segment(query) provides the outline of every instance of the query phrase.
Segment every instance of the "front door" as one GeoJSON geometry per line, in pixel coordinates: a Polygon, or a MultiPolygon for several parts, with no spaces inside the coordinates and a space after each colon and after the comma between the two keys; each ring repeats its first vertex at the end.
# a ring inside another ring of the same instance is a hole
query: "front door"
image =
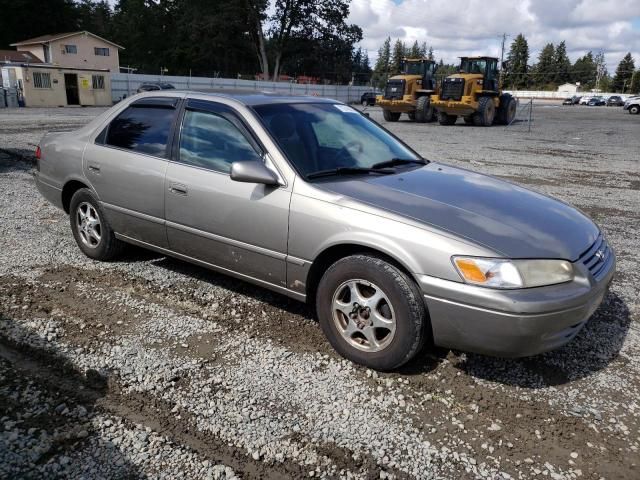
{"type": "Polygon", "coordinates": [[[80,103],[79,99],[78,78],[77,74],[64,73],[64,76],[67,105],[79,105],[80,103]]]}
{"type": "Polygon", "coordinates": [[[233,181],[230,177],[231,164],[236,161],[264,160],[263,150],[233,110],[224,105],[206,101],[189,100],[184,112],[181,130],[173,156],[167,167],[165,213],[169,245],[172,250],[215,266],[282,287],[286,286],[285,262],[288,231],[288,215],[291,192],[283,187],[233,181]]]}
{"type": "Polygon", "coordinates": [[[117,233],[133,239],[161,247],[167,247],[164,219],[164,182],[168,156],[179,99],[171,97],[145,98],[134,102],[117,116],[94,141],[88,143],[85,150],[83,166],[86,176],[97,193],[111,225],[117,233]]]}

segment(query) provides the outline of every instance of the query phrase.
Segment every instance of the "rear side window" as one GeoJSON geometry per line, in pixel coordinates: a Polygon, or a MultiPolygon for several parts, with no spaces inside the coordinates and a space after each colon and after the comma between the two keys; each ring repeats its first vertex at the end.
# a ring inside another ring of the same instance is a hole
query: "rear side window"
{"type": "Polygon", "coordinates": [[[106,144],[111,146],[151,155],[162,157],[166,156],[167,143],[176,111],[170,108],[146,107],[129,107],[111,122],[107,133],[106,144]]]}
{"type": "Polygon", "coordinates": [[[214,113],[186,110],[180,140],[180,162],[187,164],[229,174],[233,162],[238,161],[261,160],[260,155],[256,152],[247,138],[235,125],[225,118],[214,113]]]}

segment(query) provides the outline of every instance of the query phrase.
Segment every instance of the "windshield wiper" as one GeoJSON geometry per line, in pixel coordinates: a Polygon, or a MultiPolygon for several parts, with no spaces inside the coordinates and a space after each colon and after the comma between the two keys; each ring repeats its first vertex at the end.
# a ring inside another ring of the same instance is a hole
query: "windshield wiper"
{"type": "Polygon", "coordinates": [[[400,165],[411,164],[426,164],[425,160],[414,159],[410,159],[394,158],[387,161],[377,163],[371,166],[372,169],[378,169],[392,167],[400,165]]]}
{"type": "Polygon", "coordinates": [[[388,174],[396,173],[393,170],[377,168],[349,167],[338,167],[332,169],[322,170],[311,173],[305,176],[309,179],[331,176],[354,174],[365,173],[388,174]]]}

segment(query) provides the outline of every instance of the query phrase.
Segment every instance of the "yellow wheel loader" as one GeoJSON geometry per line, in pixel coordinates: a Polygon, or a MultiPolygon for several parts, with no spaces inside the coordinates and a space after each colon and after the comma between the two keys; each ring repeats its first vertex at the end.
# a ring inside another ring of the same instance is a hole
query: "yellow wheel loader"
{"type": "Polygon", "coordinates": [[[437,66],[435,62],[426,58],[405,58],[402,62],[402,73],[389,78],[384,90],[384,94],[376,97],[376,104],[383,109],[384,120],[391,122],[398,121],[402,113],[406,113],[412,121],[423,123],[435,120],[435,112],[431,105],[431,97],[436,91],[435,73],[437,66]]]}
{"type": "Polygon", "coordinates": [[[510,94],[502,92],[497,66],[498,62],[497,58],[481,56],[483,57],[461,57],[459,73],[448,76],[443,79],[438,94],[433,96],[430,104],[437,110],[438,120],[441,125],[453,125],[458,117],[462,117],[466,123],[478,126],[489,126],[495,123],[505,125],[510,124],[516,116],[517,102],[510,94]]]}

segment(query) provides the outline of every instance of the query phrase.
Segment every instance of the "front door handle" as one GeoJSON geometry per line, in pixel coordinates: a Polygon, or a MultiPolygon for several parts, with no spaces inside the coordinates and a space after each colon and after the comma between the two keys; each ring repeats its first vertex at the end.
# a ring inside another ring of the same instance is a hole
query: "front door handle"
{"type": "Polygon", "coordinates": [[[172,193],[173,193],[181,195],[187,195],[188,191],[187,187],[185,185],[177,183],[171,183],[169,189],[172,193]]]}
{"type": "Polygon", "coordinates": [[[100,171],[100,166],[96,164],[89,164],[88,167],[89,170],[95,173],[99,173],[100,171]]]}

